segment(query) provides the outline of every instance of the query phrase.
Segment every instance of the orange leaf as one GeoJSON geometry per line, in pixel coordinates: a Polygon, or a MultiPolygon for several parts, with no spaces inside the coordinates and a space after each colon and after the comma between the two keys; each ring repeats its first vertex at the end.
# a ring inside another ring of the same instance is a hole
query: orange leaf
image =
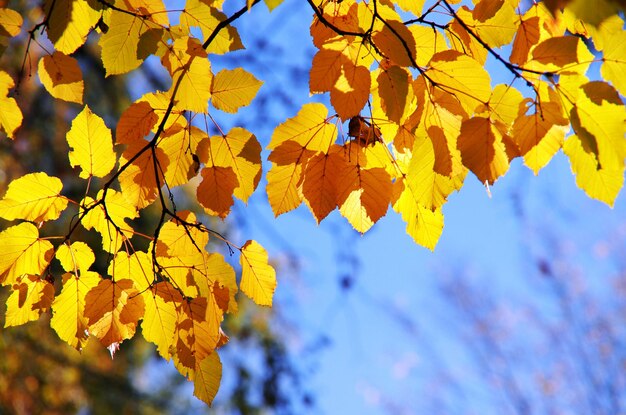
{"type": "Polygon", "coordinates": [[[198,201],[205,209],[209,214],[218,216],[223,219],[228,215],[234,202],[233,197],[233,193],[239,184],[235,173],[231,167],[207,166],[201,170],[202,181],[197,188],[197,197],[198,201]]]}

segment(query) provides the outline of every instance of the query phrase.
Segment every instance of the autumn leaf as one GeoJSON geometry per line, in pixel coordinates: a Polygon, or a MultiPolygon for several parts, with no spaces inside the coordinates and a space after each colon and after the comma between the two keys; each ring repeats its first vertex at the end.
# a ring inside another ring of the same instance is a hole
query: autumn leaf
{"type": "Polygon", "coordinates": [[[21,219],[36,222],[42,222],[57,219],[68,205],[68,200],[64,197],[60,195],[62,188],[62,181],[56,177],[49,176],[45,173],[33,173],[25,175],[11,182],[6,193],[0,202],[0,217],[9,220],[21,219]]]}
{"type": "Polygon", "coordinates": [[[93,176],[98,177],[103,177],[110,173],[116,163],[116,156],[113,150],[111,133],[100,117],[92,112],[88,106],[83,107],[85,108],[73,119],[71,127],[67,134],[67,141],[71,149],[68,155],[72,167],[80,167],[81,171],[79,177],[87,179],[93,176]]]}
{"type": "Polygon", "coordinates": [[[0,70],[0,106],[2,107],[2,111],[0,111],[0,130],[5,132],[9,138],[13,139],[16,130],[22,125],[23,115],[14,98],[8,96],[10,89],[14,87],[14,82],[10,75],[5,72],[0,70]]]}
{"type": "Polygon", "coordinates": [[[41,314],[47,311],[50,307],[54,298],[54,287],[51,283],[36,276],[30,275],[25,275],[12,287],[13,291],[7,300],[7,309],[5,323],[4,327],[17,326],[24,324],[30,321],[34,321],[38,320],[41,314]]]}
{"type": "Polygon", "coordinates": [[[79,241],[77,241],[70,244],[62,244],[57,248],[56,257],[59,261],[66,272],[74,272],[75,275],[79,275],[77,271],[80,271],[80,275],[87,273],[89,269],[96,259],[92,249],[86,243],[79,241]]]}
{"type": "Polygon", "coordinates": [[[97,273],[89,271],[84,273],[80,277],[71,273],[67,273],[63,275],[63,287],[59,295],[57,295],[52,304],[53,313],[50,324],[60,338],[79,351],[85,346],[88,336],[88,322],[84,315],[85,301],[85,296],[90,290],[98,285],[101,279],[97,273]]]}
{"type": "Polygon", "coordinates": [[[241,68],[237,68],[233,70],[224,69],[219,72],[212,78],[211,93],[211,101],[215,108],[222,110],[229,113],[236,113],[240,107],[249,105],[256,95],[263,82],[259,81],[250,73],[241,68]]]}
{"type": "Polygon", "coordinates": [[[240,286],[242,292],[252,299],[257,305],[271,306],[274,292],[276,288],[276,274],[274,268],[268,264],[268,255],[265,249],[257,242],[253,240],[249,240],[243,246],[241,250],[240,262],[242,269],[242,274],[240,286]]]}
{"type": "Polygon", "coordinates": [[[47,33],[49,38],[55,46],[56,50],[67,55],[71,54],[84,44],[90,31],[96,24],[101,16],[101,11],[98,3],[85,0],[45,0],[44,11],[47,18],[47,33]]]}
{"type": "Polygon", "coordinates": [[[31,275],[40,276],[51,260],[53,253],[53,247],[50,242],[39,238],[39,231],[32,223],[24,222],[8,228],[0,232],[0,250],[3,254],[0,257],[0,282],[4,285],[8,285],[16,283],[20,278],[26,275],[31,275]]]}
{"type": "Polygon", "coordinates": [[[234,191],[239,185],[236,174],[231,167],[208,166],[201,170],[202,181],[197,188],[197,197],[198,201],[206,210],[209,214],[218,216],[223,219],[229,214],[231,208],[234,203],[233,196],[234,191]]]}
{"type": "Polygon", "coordinates": [[[104,346],[108,347],[115,343],[120,343],[124,340],[129,339],[134,335],[138,322],[143,316],[145,308],[143,297],[137,295],[137,291],[133,286],[133,282],[127,279],[115,280],[103,279],[94,287],[89,290],[85,296],[85,305],[84,316],[87,322],[89,334],[96,336],[104,346]]]}
{"type": "Polygon", "coordinates": [[[41,81],[45,88],[53,97],[67,101],[82,104],[83,100],[84,81],[81,70],[76,59],[57,51],[50,55],[46,55],[40,59],[38,67],[38,74],[41,81]]]}
{"type": "Polygon", "coordinates": [[[194,385],[194,396],[210,405],[217,393],[220,384],[222,372],[222,365],[219,356],[216,351],[201,360],[196,362],[194,385]]]}

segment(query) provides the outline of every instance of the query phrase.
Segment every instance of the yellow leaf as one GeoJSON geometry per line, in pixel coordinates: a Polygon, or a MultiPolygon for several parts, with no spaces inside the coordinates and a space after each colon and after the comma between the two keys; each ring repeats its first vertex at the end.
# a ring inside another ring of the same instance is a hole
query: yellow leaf
{"type": "Polygon", "coordinates": [[[7,285],[17,282],[19,278],[25,275],[32,275],[39,276],[48,265],[52,258],[53,252],[53,246],[49,241],[39,239],[39,231],[32,223],[24,222],[15,226],[9,227],[0,233],[0,265],[0,283],[7,285]]]}
{"type": "Polygon", "coordinates": [[[336,139],[337,131],[335,124],[329,123],[327,118],[328,111],[325,105],[318,103],[305,104],[295,117],[289,119],[280,125],[275,129],[267,149],[273,150],[286,141],[293,141],[310,150],[326,152],[330,146],[336,139]]]}
{"type": "MultiPolygon", "coordinates": [[[[446,202],[447,196],[455,190],[451,179],[434,171],[435,163],[435,153],[432,141],[424,138],[417,138],[415,142],[411,158],[407,170],[404,182],[405,187],[412,193],[412,197],[421,205],[432,210],[439,208],[446,202]]],[[[446,146],[444,151],[448,151],[446,146]]]]}
{"type": "MultiPolygon", "coordinates": [[[[157,177],[155,173],[155,162],[153,158],[153,152],[148,149],[138,157],[120,174],[118,179],[120,183],[121,190],[125,198],[128,202],[139,209],[146,207],[156,200],[158,196],[157,177]]],[[[154,152],[157,157],[157,167],[159,172],[158,181],[162,186],[164,183],[162,172],[168,170],[169,166],[169,159],[161,148],[156,147],[154,152]]],[[[133,144],[128,146],[122,155],[120,160],[120,164],[124,164],[142,150],[147,143],[138,141],[133,144]]]]}
{"type": "Polygon", "coordinates": [[[540,169],[544,167],[562,146],[565,135],[569,129],[569,121],[562,116],[560,106],[554,102],[542,102],[533,114],[529,115],[524,115],[517,118],[513,126],[513,138],[518,146],[520,153],[524,158],[525,163],[536,175],[540,169]]]}
{"type": "Polygon", "coordinates": [[[626,156],[626,109],[617,91],[608,84],[600,81],[593,81],[581,86],[581,92],[574,107],[580,123],[580,128],[573,117],[572,124],[580,139],[590,134],[597,145],[597,161],[604,168],[611,170],[619,170],[623,169],[626,156]],[[584,129],[584,136],[581,130],[584,129]]]}
{"type": "Polygon", "coordinates": [[[73,272],[77,275],[79,270],[81,275],[88,272],[89,269],[95,260],[95,256],[91,248],[86,243],[79,241],[75,241],[71,245],[63,244],[58,247],[56,253],[56,257],[59,261],[66,272],[73,272]]]}
{"type": "MultiPolygon", "coordinates": [[[[199,27],[202,32],[203,39],[207,40],[220,22],[226,19],[225,15],[212,6],[214,2],[210,0],[188,0],[180,17],[180,21],[186,32],[192,27],[199,27]]],[[[207,53],[223,54],[232,51],[243,49],[243,45],[235,27],[229,24],[225,29],[220,31],[207,49],[207,53]]]]}
{"type": "Polygon", "coordinates": [[[621,29],[608,37],[605,43],[604,53],[602,66],[600,72],[604,79],[612,83],[615,88],[620,92],[622,96],[626,96],[626,32],[621,29]]]}
{"type": "Polygon", "coordinates": [[[237,303],[235,297],[238,289],[235,272],[231,265],[227,263],[222,255],[217,253],[208,253],[204,251],[198,256],[196,256],[194,261],[188,263],[191,267],[191,274],[199,290],[200,295],[208,298],[213,297],[216,303],[223,312],[233,312],[237,310],[237,303]]]}
{"type": "Polygon", "coordinates": [[[85,295],[84,317],[86,318],[90,335],[96,336],[105,347],[109,347],[113,344],[120,343],[124,340],[133,337],[139,320],[143,317],[145,308],[143,297],[139,295],[131,280],[124,279],[115,281],[103,279],[85,295]]]}
{"type": "Polygon", "coordinates": [[[14,98],[8,97],[9,90],[14,87],[14,82],[10,75],[5,72],[0,70],[0,107],[3,109],[0,112],[0,131],[4,131],[9,138],[13,139],[16,130],[22,125],[23,115],[14,98]]]}
{"type": "Polygon", "coordinates": [[[34,321],[38,320],[41,314],[49,309],[54,298],[54,287],[51,283],[36,276],[30,275],[26,275],[17,282],[13,287],[13,291],[7,300],[7,309],[5,323],[4,327],[17,326],[24,324],[30,321],[34,321]]]}
{"type": "Polygon", "coordinates": [[[624,166],[620,167],[610,167],[600,166],[594,153],[585,149],[582,140],[577,136],[572,134],[565,142],[563,146],[564,152],[569,158],[572,171],[576,176],[576,183],[588,196],[601,201],[612,207],[616,198],[624,184],[624,175],[625,171],[624,166]]]}
{"type": "Polygon", "coordinates": [[[276,279],[276,274],[274,268],[268,264],[268,255],[265,249],[257,242],[253,240],[249,240],[243,246],[241,250],[240,262],[242,269],[242,275],[240,285],[241,291],[254,301],[257,305],[271,306],[274,292],[277,284],[276,279]]]}
{"type": "Polygon", "coordinates": [[[299,192],[299,188],[301,183],[303,166],[306,162],[314,153],[303,147],[294,141],[285,141],[270,154],[269,160],[274,164],[267,175],[267,184],[266,188],[270,204],[275,215],[276,216],[294,209],[299,206],[302,201],[299,192]]]}
{"type": "Polygon", "coordinates": [[[129,144],[143,139],[149,134],[151,130],[156,124],[158,117],[148,102],[142,101],[137,101],[129,106],[122,114],[118,122],[116,130],[116,143],[121,144],[129,144]]]}
{"type": "MultiPolygon", "coordinates": [[[[208,234],[195,227],[185,226],[173,220],[164,223],[159,234],[156,250],[157,256],[162,257],[170,256],[171,257],[182,258],[187,262],[187,257],[196,255],[200,251],[204,249],[207,244],[209,239],[208,234]]],[[[196,216],[190,212],[178,212],[179,217],[190,223],[197,223],[196,216]]]]}
{"type": "Polygon", "coordinates": [[[185,184],[193,177],[197,174],[198,164],[194,160],[193,156],[197,151],[198,142],[207,135],[196,128],[198,127],[185,128],[175,124],[173,127],[164,132],[158,142],[159,155],[164,155],[159,160],[161,168],[164,172],[164,178],[169,188],[185,184]]]}
{"type": "Polygon", "coordinates": [[[413,98],[413,90],[409,86],[410,75],[405,69],[398,66],[392,66],[387,69],[380,71],[377,77],[377,84],[373,91],[374,99],[373,103],[375,107],[380,106],[387,119],[396,123],[401,124],[409,114],[409,110],[413,109],[410,104],[413,98]]]}
{"type": "Polygon", "coordinates": [[[95,1],[83,0],[46,0],[44,7],[45,14],[47,17],[47,31],[48,37],[54,45],[57,51],[61,52],[67,55],[72,54],[79,47],[85,43],[87,36],[91,30],[97,23],[101,17],[102,12],[99,3],[95,1]]]}
{"type": "Polygon", "coordinates": [[[250,73],[241,68],[237,68],[233,70],[225,69],[216,74],[212,81],[211,90],[211,102],[216,108],[229,113],[236,113],[240,107],[249,105],[257,93],[263,82],[259,81],[250,73]]]}
{"type": "Polygon", "coordinates": [[[337,197],[340,212],[358,232],[365,233],[375,223],[386,214],[391,197],[392,185],[390,175],[382,168],[365,169],[360,167],[356,160],[350,160],[350,163],[345,165],[338,179],[339,183],[337,197]]]}
{"type": "Polygon", "coordinates": [[[164,58],[164,63],[172,76],[172,87],[169,92],[173,94],[177,84],[178,86],[176,97],[177,100],[176,107],[181,110],[187,110],[195,112],[204,113],[208,113],[208,101],[211,96],[211,85],[212,77],[211,66],[206,53],[196,38],[184,37],[175,40],[174,44],[170,48],[164,58]]]}
{"type": "Polygon", "coordinates": [[[172,357],[171,349],[174,344],[174,339],[178,312],[177,309],[179,304],[183,302],[183,297],[168,281],[161,281],[142,293],[145,305],[145,311],[142,326],[142,333],[145,339],[155,344],[160,355],[168,360],[172,357]]]}
{"type": "Polygon", "coordinates": [[[212,296],[208,298],[198,297],[181,303],[178,309],[175,340],[175,349],[174,362],[178,370],[184,375],[193,375],[197,362],[210,355],[221,340],[221,331],[219,326],[222,319],[221,311],[215,302],[212,296]]]}
{"type": "Polygon", "coordinates": [[[81,168],[80,177],[87,179],[92,176],[99,177],[103,177],[110,173],[116,163],[116,155],[113,150],[111,131],[106,126],[103,120],[97,115],[91,112],[89,107],[85,106],[72,122],[72,125],[66,136],[69,145],[71,149],[68,155],[72,167],[78,166],[81,168]]]}
{"type": "Polygon", "coordinates": [[[416,51],[416,43],[412,33],[402,22],[395,20],[388,20],[381,30],[374,33],[372,37],[373,42],[383,55],[399,66],[408,67],[414,66],[416,51]]]}
{"type": "Polygon", "coordinates": [[[458,139],[458,148],[461,153],[463,164],[471,170],[477,177],[481,183],[487,182],[492,184],[509,169],[509,162],[505,146],[502,140],[502,136],[498,129],[494,128],[489,119],[481,117],[476,117],[466,120],[462,123],[460,135],[458,139]]]}
{"type": "Polygon", "coordinates": [[[528,66],[543,71],[553,71],[557,72],[565,70],[578,72],[584,74],[587,70],[594,57],[580,38],[573,36],[562,36],[549,38],[541,42],[533,49],[531,54],[534,65],[528,66]]]}
{"type": "Polygon", "coordinates": [[[152,53],[156,52],[159,45],[159,38],[162,34],[161,27],[147,19],[130,14],[112,10],[110,20],[108,24],[109,30],[101,36],[99,43],[102,49],[102,61],[107,76],[126,73],[140,66],[143,61],[152,53]]]}
{"type": "Polygon", "coordinates": [[[429,249],[434,250],[443,230],[444,223],[444,219],[441,208],[434,210],[428,209],[417,202],[412,193],[408,188],[404,186],[404,180],[399,180],[394,185],[394,195],[393,209],[400,214],[403,219],[407,224],[406,231],[413,238],[416,243],[429,249]]]}
{"type": "Polygon", "coordinates": [[[120,250],[109,264],[108,270],[108,274],[115,280],[127,279],[133,281],[135,288],[140,292],[147,290],[151,285],[155,279],[151,254],[145,252],[137,251],[130,255],[126,252],[120,250]]]}
{"type": "Polygon", "coordinates": [[[434,55],[430,63],[430,68],[426,72],[426,76],[439,88],[453,95],[458,99],[469,114],[473,113],[475,108],[482,103],[487,103],[491,95],[491,88],[489,75],[482,65],[475,60],[468,56],[452,50],[448,50],[434,55]]]}
{"type": "Polygon", "coordinates": [[[60,194],[62,187],[62,181],[56,177],[48,176],[45,172],[26,174],[25,175],[11,182],[7,191],[0,203],[0,217],[9,220],[21,219],[36,222],[41,222],[57,219],[68,205],[68,200],[60,194]]]}
{"type": "Polygon", "coordinates": [[[5,37],[12,37],[16,36],[21,32],[21,28],[23,24],[23,19],[21,15],[16,11],[11,9],[5,8],[0,8],[0,36],[5,37]]]}
{"type": "MultiPolygon", "coordinates": [[[[101,235],[102,239],[103,249],[110,253],[115,253],[119,250],[123,243],[129,239],[134,233],[133,228],[124,221],[138,216],[137,210],[133,205],[128,202],[123,193],[109,189],[106,195],[105,203],[107,212],[101,204],[92,208],[97,201],[89,197],[85,197],[81,204],[82,208],[91,208],[87,214],[84,217],[81,223],[88,230],[93,228],[101,235]]],[[[98,201],[102,199],[103,190],[98,193],[97,199],[98,201]]]]}
{"type": "Polygon", "coordinates": [[[222,365],[218,353],[215,351],[208,356],[201,360],[196,362],[194,385],[194,396],[201,400],[209,405],[211,405],[216,394],[219,388],[222,374],[222,365]]]}
{"type": "Polygon", "coordinates": [[[239,185],[236,174],[231,167],[208,166],[201,170],[202,181],[197,188],[197,200],[205,209],[209,214],[218,216],[223,219],[228,215],[234,202],[233,198],[233,194],[235,190],[239,185]]]}
{"type": "Polygon", "coordinates": [[[83,100],[84,83],[82,73],[77,60],[60,52],[56,51],[51,55],[46,55],[40,59],[38,67],[38,73],[40,80],[46,89],[53,97],[67,101],[82,104],[83,100]]]}
{"type": "Polygon", "coordinates": [[[53,313],[50,324],[60,338],[79,351],[85,346],[88,336],[87,330],[88,328],[87,321],[84,315],[85,301],[85,296],[90,290],[98,285],[101,279],[97,273],[89,271],[84,273],[79,278],[73,274],[67,273],[63,275],[63,287],[60,294],[56,296],[52,306],[53,313]]]}
{"type": "Polygon", "coordinates": [[[261,146],[255,136],[251,133],[243,128],[235,127],[224,136],[219,135],[204,139],[198,144],[197,152],[200,162],[210,166],[229,168],[235,173],[236,177],[237,185],[234,190],[234,196],[245,202],[246,202],[255,190],[261,178],[261,146]]]}
{"type": "Polygon", "coordinates": [[[460,9],[457,15],[471,28],[473,32],[492,48],[500,47],[510,43],[517,30],[519,23],[519,18],[516,13],[516,9],[518,5],[518,0],[482,0],[476,4],[475,9],[470,13],[464,9],[460,9]]]}

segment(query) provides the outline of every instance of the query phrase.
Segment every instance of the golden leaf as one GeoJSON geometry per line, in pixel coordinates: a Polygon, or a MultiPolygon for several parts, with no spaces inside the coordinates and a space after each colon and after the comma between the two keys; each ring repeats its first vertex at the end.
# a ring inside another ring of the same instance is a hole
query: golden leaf
{"type": "Polygon", "coordinates": [[[11,182],[6,193],[0,202],[0,217],[9,220],[21,219],[36,222],[41,222],[57,219],[65,209],[68,203],[68,199],[60,195],[62,188],[62,181],[56,177],[52,177],[42,172],[25,175],[11,182]]]}
{"type": "Polygon", "coordinates": [[[243,246],[241,250],[240,262],[242,269],[242,275],[240,285],[241,291],[254,301],[257,305],[271,306],[274,292],[277,284],[276,279],[276,274],[274,268],[268,264],[268,255],[265,249],[257,242],[253,240],[249,240],[243,246]]]}
{"type": "Polygon", "coordinates": [[[87,272],[95,260],[95,256],[91,248],[85,243],[80,241],[76,241],[70,244],[62,244],[57,248],[56,257],[59,261],[66,272],[73,272],[76,276],[79,270],[81,275],[87,272]]]}
{"type": "Polygon", "coordinates": [[[208,404],[211,405],[214,398],[217,393],[221,381],[222,371],[222,365],[219,356],[216,351],[203,359],[196,362],[194,385],[194,396],[208,404]]]}
{"type": "Polygon", "coordinates": [[[14,139],[16,130],[22,125],[23,115],[14,98],[8,96],[10,89],[14,87],[14,82],[10,75],[5,72],[0,70],[0,107],[3,109],[0,112],[0,131],[4,131],[10,139],[14,139]]]}
{"type": "Polygon", "coordinates": [[[88,34],[102,16],[99,3],[86,0],[45,0],[44,11],[47,18],[47,31],[48,37],[54,45],[57,51],[69,55],[85,43],[88,34]]]}
{"type": "Polygon", "coordinates": [[[54,286],[49,282],[37,276],[29,275],[24,275],[13,287],[13,291],[7,300],[7,309],[5,323],[4,327],[17,326],[24,324],[30,321],[35,321],[39,319],[40,315],[49,309],[54,299],[54,286]]]}
{"type": "Polygon", "coordinates": [[[103,279],[85,295],[84,316],[87,322],[89,334],[97,337],[104,346],[108,347],[115,343],[120,343],[124,340],[133,337],[139,320],[143,317],[145,308],[143,297],[139,296],[131,280],[125,279],[112,281],[107,279],[103,279]]]}
{"type": "Polygon", "coordinates": [[[113,150],[112,139],[111,133],[101,118],[92,112],[88,106],[85,106],[83,110],[73,119],[71,127],[66,136],[69,145],[71,149],[68,155],[72,167],[80,166],[81,171],[79,177],[87,179],[92,176],[99,177],[103,177],[110,173],[116,163],[116,155],[113,150]]]}
{"type": "Polygon", "coordinates": [[[155,344],[160,355],[165,359],[170,360],[172,354],[171,349],[174,345],[174,339],[178,317],[178,305],[184,301],[182,295],[168,281],[162,281],[152,286],[147,290],[141,293],[145,304],[145,310],[142,325],[142,333],[145,339],[155,344]]]}
{"type": "Polygon", "coordinates": [[[88,337],[87,328],[88,330],[87,320],[84,315],[85,301],[85,296],[90,290],[98,285],[101,280],[100,276],[94,272],[89,271],[81,274],[80,278],[73,274],[67,273],[63,275],[63,288],[52,304],[52,309],[53,313],[50,324],[60,338],[79,351],[85,346],[88,337]]]}
{"type": "Polygon", "coordinates": [[[38,67],[38,73],[40,80],[46,89],[53,97],[67,101],[82,104],[83,100],[84,83],[81,69],[75,59],[60,52],[56,51],[51,55],[46,55],[40,59],[38,67]]]}
{"type": "Polygon", "coordinates": [[[211,88],[211,102],[216,108],[229,113],[236,113],[240,107],[249,105],[256,95],[263,82],[259,81],[250,73],[241,68],[236,68],[233,70],[223,69],[213,77],[211,88]]]}
{"type": "Polygon", "coordinates": [[[39,231],[32,223],[24,222],[8,228],[0,232],[0,264],[0,282],[4,285],[8,285],[16,283],[19,279],[25,275],[32,275],[39,276],[48,265],[52,258],[53,252],[53,247],[50,241],[39,239],[39,231]]]}

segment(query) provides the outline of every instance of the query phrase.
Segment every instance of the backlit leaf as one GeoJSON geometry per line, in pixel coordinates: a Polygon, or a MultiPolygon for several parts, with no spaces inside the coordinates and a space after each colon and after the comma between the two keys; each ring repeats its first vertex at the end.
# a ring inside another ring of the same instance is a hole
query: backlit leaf
{"type": "Polygon", "coordinates": [[[85,295],[85,301],[84,316],[87,322],[89,333],[97,337],[104,346],[108,347],[115,343],[120,343],[124,340],[130,338],[134,335],[138,322],[143,316],[145,307],[143,297],[139,296],[131,280],[125,279],[115,281],[103,279],[85,295]]]}
{"type": "Polygon", "coordinates": [[[13,291],[7,300],[7,309],[5,323],[4,327],[17,326],[24,324],[30,321],[34,321],[38,320],[41,314],[47,311],[50,307],[54,298],[54,287],[51,283],[36,276],[30,275],[26,275],[19,280],[13,287],[13,291]]]}
{"type": "Polygon", "coordinates": [[[10,89],[14,87],[14,82],[10,75],[5,72],[0,70],[0,107],[3,109],[0,112],[0,131],[4,131],[9,138],[14,139],[16,130],[22,125],[23,115],[14,98],[8,96],[10,89]]]}
{"type": "Polygon", "coordinates": [[[137,101],[129,106],[122,114],[118,122],[116,130],[116,143],[121,144],[129,144],[141,140],[149,134],[152,128],[156,124],[158,117],[148,102],[142,101],[137,101]]]}
{"type": "Polygon", "coordinates": [[[234,191],[239,185],[236,174],[231,167],[208,166],[201,170],[202,181],[197,188],[197,197],[198,201],[205,209],[209,214],[218,216],[223,219],[229,214],[231,208],[234,203],[233,196],[234,191]]]}
{"type": "Polygon", "coordinates": [[[53,97],[74,103],[83,104],[83,95],[84,83],[81,69],[75,59],[60,52],[56,51],[51,55],[46,55],[40,59],[38,67],[38,74],[41,81],[45,88],[53,97]]]}
{"type": "Polygon", "coordinates": [[[14,284],[22,277],[26,275],[40,276],[51,260],[53,253],[53,247],[50,241],[39,239],[39,231],[32,223],[24,222],[8,228],[0,232],[0,264],[0,282],[4,285],[14,284]]]}
{"type": "Polygon", "coordinates": [[[68,201],[65,197],[61,196],[62,182],[56,177],[48,176],[45,172],[26,174],[25,175],[11,182],[6,193],[0,202],[0,217],[9,220],[21,219],[36,222],[40,222],[57,219],[61,214],[63,210],[67,207],[68,201]]]}
{"type": "Polygon", "coordinates": [[[237,68],[233,70],[223,69],[213,77],[211,88],[211,101],[215,108],[222,110],[229,113],[236,113],[240,107],[249,105],[257,93],[263,82],[259,81],[250,73],[241,68],[237,68]]]}
{"type": "Polygon", "coordinates": [[[63,275],[63,288],[52,304],[53,313],[50,324],[60,338],[79,351],[85,346],[89,334],[87,331],[88,327],[87,320],[84,315],[85,301],[85,296],[90,290],[98,285],[101,280],[100,276],[96,273],[91,271],[82,274],[80,278],[70,272],[63,275]]]}
{"type": "Polygon", "coordinates": [[[46,0],[44,10],[47,17],[47,31],[48,37],[54,45],[57,51],[69,55],[85,43],[87,36],[91,30],[96,24],[100,18],[102,13],[98,2],[86,0],[46,0]]]}
{"type": "Polygon", "coordinates": [[[505,146],[502,140],[502,134],[491,123],[489,119],[481,117],[476,117],[463,122],[460,135],[458,139],[458,147],[461,153],[463,164],[471,170],[477,177],[481,183],[487,182],[491,185],[508,170],[509,164],[505,146]]]}
{"type": "Polygon", "coordinates": [[[86,243],[79,241],[75,241],[69,245],[67,244],[62,244],[57,248],[56,257],[59,261],[66,272],[73,272],[77,276],[79,270],[81,275],[87,272],[95,260],[95,256],[91,248],[86,243]]]}
{"type": "Polygon", "coordinates": [[[243,246],[241,250],[240,262],[242,269],[242,274],[240,286],[241,291],[254,301],[257,305],[271,306],[274,292],[277,284],[276,279],[276,274],[274,268],[268,264],[268,255],[265,249],[257,242],[253,240],[249,240],[243,246]]]}
{"type": "Polygon", "coordinates": [[[216,394],[219,388],[222,372],[222,365],[219,356],[216,351],[201,360],[196,362],[194,385],[194,396],[208,404],[211,405],[216,394]]]}
{"type": "Polygon", "coordinates": [[[311,103],[304,105],[295,117],[289,119],[277,127],[274,131],[270,142],[268,148],[273,150],[286,141],[293,141],[306,148],[313,151],[327,151],[330,146],[336,139],[337,131],[335,124],[328,122],[328,110],[323,104],[317,103],[311,103]]]}
{"type": "Polygon", "coordinates": [[[110,173],[116,163],[116,156],[113,150],[111,133],[100,117],[92,112],[88,106],[85,106],[83,110],[73,119],[71,127],[66,136],[69,145],[71,149],[68,155],[70,163],[73,167],[79,166],[81,170],[80,177],[87,179],[92,176],[99,177],[103,177],[110,173]]]}
{"type": "Polygon", "coordinates": [[[169,360],[172,357],[171,348],[174,344],[174,338],[178,313],[177,309],[179,304],[184,300],[181,294],[168,281],[161,281],[142,293],[145,305],[145,311],[142,323],[142,333],[145,339],[155,344],[160,355],[164,358],[169,360]]]}
{"type": "MultiPolygon", "coordinates": [[[[210,0],[187,0],[184,10],[180,17],[181,23],[186,29],[193,27],[198,27],[201,29],[203,38],[207,39],[216,28],[219,23],[227,18],[225,15],[212,6],[213,2],[210,0]]],[[[222,54],[232,51],[243,49],[243,45],[235,27],[229,24],[226,29],[219,32],[207,50],[208,53],[222,54]]]]}

